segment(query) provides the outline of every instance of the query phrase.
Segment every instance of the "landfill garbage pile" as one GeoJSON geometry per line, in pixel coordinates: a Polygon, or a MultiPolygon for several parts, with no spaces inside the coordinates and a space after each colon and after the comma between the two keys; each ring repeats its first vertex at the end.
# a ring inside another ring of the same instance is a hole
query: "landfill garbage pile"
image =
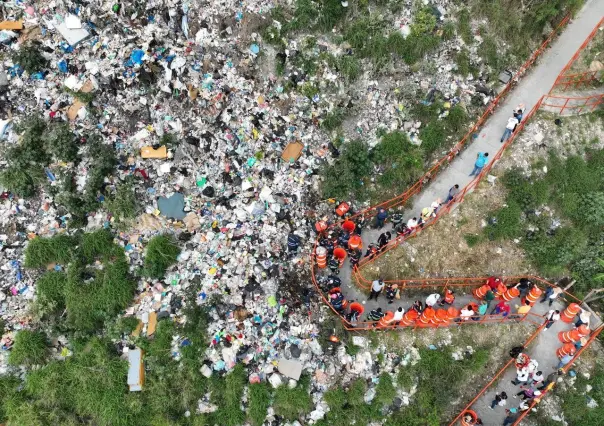
{"type": "MultiPolygon", "coordinates": [[[[114,2],[7,2],[2,5],[4,29],[0,30],[3,58],[0,74],[0,137],[5,151],[22,143],[23,131],[17,126],[30,116],[41,116],[45,123],[66,123],[77,139],[81,161],[47,161],[36,195],[24,197],[3,186],[0,207],[1,274],[0,311],[5,328],[0,363],[1,373],[9,370],[6,359],[16,333],[35,321],[27,306],[35,298],[37,273],[23,268],[24,248],[32,239],[101,228],[116,229],[116,242],[124,249],[132,272],[142,267],[148,241],[153,236],[166,233],[174,236],[182,248],[177,261],[162,279],[140,278],[135,301],[123,314],[141,319],[143,333],[152,334],[156,321],[170,317],[183,322],[182,307],[193,303],[210,307],[206,376],[230,370],[240,361],[249,366],[249,382],[267,381],[274,387],[298,380],[302,371],[312,375],[314,388],[324,390],[343,378],[338,375],[373,378],[375,358],[360,339],[361,352],[351,358],[341,345],[329,358],[325,356],[326,345],[320,342],[321,325],[330,315],[313,296],[307,265],[315,234],[313,228],[316,218],[333,214],[334,204],[318,201],[319,172],[338,150],[327,149],[331,138],[320,128],[320,120],[339,105],[354,106],[361,117],[345,130],[345,135],[364,134],[372,144],[377,128],[403,129],[416,140],[419,125],[402,114],[401,91],[394,79],[384,82],[366,78],[349,88],[333,68],[307,79],[321,80],[319,86],[337,88],[310,98],[295,91],[287,91],[262,59],[273,52],[258,33],[274,3],[257,0],[242,3],[228,0],[216,4],[160,0],[133,4],[114,2]],[[62,176],[72,173],[75,194],[83,196],[93,171],[104,158],[103,151],[90,148],[93,139],[116,154],[114,171],[102,177],[98,192],[93,194],[97,208],[86,212],[84,223],[77,227],[74,214],[61,200],[62,176]],[[138,207],[136,218],[126,226],[105,207],[125,181],[132,182],[138,207]],[[287,242],[289,234],[299,236],[299,248],[288,253],[287,242]]],[[[425,102],[431,103],[437,92],[444,93],[448,108],[478,93],[487,103],[491,91],[477,89],[472,77],[458,77],[447,53],[458,49],[450,42],[435,56],[438,72],[433,80],[420,72],[415,74],[405,93],[428,92],[425,102]]],[[[385,369],[394,373],[409,360],[391,355],[385,369]]],[[[410,21],[410,3],[396,23],[405,35],[410,21]]],[[[62,335],[56,357],[69,356],[69,341],[62,335]]],[[[326,409],[317,396],[318,407],[311,415],[312,421],[322,418],[326,409]]],[[[444,21],[448,1],[433,2],[444,21]]],[[[185,337],[174,341],[173,356],[177,359],[185,337]]],[[[0,169],[9,169],[11,158],[1,158],[0,169]]],[[[289,79],[297,72],[292,67],[286,74],[289,79]]],[[[297,78],[297,85],[304,85],[306,77],[297,78]]]]}

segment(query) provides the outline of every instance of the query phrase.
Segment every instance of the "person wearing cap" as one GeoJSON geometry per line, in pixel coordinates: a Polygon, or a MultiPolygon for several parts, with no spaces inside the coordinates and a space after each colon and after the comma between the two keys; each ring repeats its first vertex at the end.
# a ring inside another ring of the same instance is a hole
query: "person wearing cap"
{"type": "Polygon", "coordinates": [[[374,280],[372,283],[371,291],[370,295],[369,300],[372,300],[374,297],[377,302],[379,295],[382,291],[385,285],[382,279],[377,279],[379,280],[374,280]]]}

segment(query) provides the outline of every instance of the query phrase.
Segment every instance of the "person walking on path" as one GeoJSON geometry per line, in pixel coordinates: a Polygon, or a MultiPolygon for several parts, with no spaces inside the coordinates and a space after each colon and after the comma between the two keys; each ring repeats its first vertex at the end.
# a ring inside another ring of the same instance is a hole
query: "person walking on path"
{"type": "Polygon", "coordinates": [[[506,392],[501,392],[501,394],[496,394],[494,399],[491,403],[490,409],[491,407],[492,411],[496,406],[505,406],[507,403],[507,396],[506,392]]]}
{"type": "Polygon", "coordinates": [[[484,300],[482,300],[481,303],[478,308],[478,313],[482,316],[486,315],[489,306],[488,303],[484,300]]]}
{"type": "Polygon", "coordinates": [[[484,299],[487,303],[487,310],[489,306],[490,307],[491,302],[495,299],[495,295],[493,291],[489,290],[488,290],[486,294],[484,299]]]}
{"type": "Polygon", "coordinates": [[[517,396],[522,396],[522,400],[532,399],[541,395],[541,391],[537,390],[533,390],[533,389],[529,387],[517,393],[514,397],[515,398],[519,397],[517,396]]]}
{"type": "Polygon", "coordinates": [[[381,229],[384,225],[385,221],[388,217],[388,213],[385,209],[381,207],[377,209],[376,222],[376,227],[377,229],[381,229]]]}
{"type": "Polygon", "coordinates": [[[556,321],[560,319],[560,311],[558,310],[551,310],[547,313],[546,318],[546,324],[545,329],[549,329],[554,323],[556,321]]]}
{"type": "Polygon", "coordinates": [[[531,387],[535,388],[539,385],[544,381],[544,377],[542,371],[538,371],[533,373],[532,373],[527,381],[527,386],[531,386],[531,387]]]}
{"type": "Polygon", "coordinates": [[[546,303],[544,302],[548,301],[550,307],[553,303],[556,299],[563,291],[560,287],[556,286],[552,287],[548,286],[541,300],[540,299],[540,303],[546,303]]]}
{"type": "Polygon", "coordinates": [[[423,306],[421,301],[420,300],[416,300],[412,306],[411,309],[415,310],[420,315],[423,310],[423,306]]]}
{"type": "Polygon", "coordinates": [[[488,153],[484,153],[480,152],[477,154],[477,158],[475,162],[473,171],[472,172],[469,176],[474,176],[480,174],[480,173],[485,165],[487,164],[488,160],[488,153]]]}
{"type": "Polygon", "coordinates": [[[517,288],[520,292],[520,293],[519,297],[522,299],[526,298],[525,297],[532,285],[531,281],[525,278],[521,278],[518,283],[513,287],[517,288]]]}
{"type": "Polygon", "coordinates": [[[374,297],[377,302],[379,295],[382,291],[385,285],[382,279],[378,279],[378,280],[373,281],[370,294],[369,300],[372,300],[374,297]]]}
{"type": "Polygon", "coordinates": [[[455,296],[453,291],[449,289],[446,289],[444,297],[439,303],[440,306],[444,306],[446,304],[450,306],[453,305],[453,304],[455,300],[455,296]]]}
{"type": "Polygon", "coordinates": [[[537,389],[541,391],[546,390],[548,391],[552,389],[557,381],[559,376],[560,376],[564,373],[563,372],[559,370],[549,374],[545,379],[541,386],[537,388],[537,389]]]}
{"type": "Polygon", "coordinates": [[[388,300],[388,304],[392,304],[397,292],[397,286],[392,284],[393,283],[389,283],[386,287],[385,290],[386,296],[388,300]]]}
{"type": "Polygon", "coordinates": [[[459,185],[457,184],[454,185],[454,186],[449,189],[448,196],[446,200],[445,199],[445,204],[450,202],[460,191],[459,185]]]}
{"type": "Polygon", "coordinates": [[[394,312],[394,316],[392,320],[395,326],[398,325],[403,318],[404,313],[404,309],[401,307],[400,307],[394,312]]]}
{"type": "Polygon", "coordinates": [[[389,242],[391,238],[391,234],[388,230],[388,232],[382,233],[379,237],[377,242],[378,246],[378,251],[381,252],[386,247],[389,242]]]}
{"type": "Polygon", "coordinates": [[[518,119],[514,116],[509,118],[500,141],[502,143],[506,141],[511,135],[518,124],[519,123],[518,119]]]}
{"type": "Polygon", "coordinates": [[[373,259],[378,252],[378,248],[376,244],[372,243],[371,242],[368,246],[365,254],[364,257],[369,257],[369,260],[373,259]]]}

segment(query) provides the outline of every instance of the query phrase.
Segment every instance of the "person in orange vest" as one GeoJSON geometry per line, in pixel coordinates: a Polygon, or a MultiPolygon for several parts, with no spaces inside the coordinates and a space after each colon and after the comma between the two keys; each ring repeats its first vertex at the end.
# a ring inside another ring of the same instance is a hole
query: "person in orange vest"
{"type": "Polygon", "coordinates": [[[439,305],[442,306],[446,304],[448,305],[452,305],[453,304],[455,300],[455,296],[452,290],[448,289],[447,289],[443,298],[443,299],[440,300],[439,305]]]}

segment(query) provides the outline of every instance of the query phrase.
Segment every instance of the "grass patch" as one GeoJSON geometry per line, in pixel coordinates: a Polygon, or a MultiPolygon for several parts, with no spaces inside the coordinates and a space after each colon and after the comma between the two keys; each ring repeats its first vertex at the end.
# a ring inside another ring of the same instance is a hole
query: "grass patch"
{"type": "Polygon", "coordinates": [[[249,385],[248,410],[248,419],[253,426],[261,426],[266,418],[270,402],[271,394],[269,386],[265,383],[258,383],[249,385]]]}
{"type": "Polygon", "coordinates": [[[308,415],[312,408],[312,399],[309,392],[310,382],[310,377],[306,375],[302,375],[296,387],[292,389],[286,386],[280,386],[275,390],[273,406],[275,413],[288,421],[293,421],[297,420],[302,416],[308,415]]]}
{"type": "Polygon", "coordinates": [[[217,411],[211,414],[212,420],[218,424],[228,426],[237,426],[245,423],[245,413],[240,409],[241,399],[242,398],[247,376],[245,370],[240,363],[222,380],[215,378],[210,382],[210,388],[212,392],[212,401],[219,406],[217,411]]]}
{"type": "Polygon", "coordinates": [[[15,366],[23,365],[28,366],[43,364],[49,355],[49,350],[46,337],[43,333],[37,331],[25,330],[21,330],[16,334],[14,344],[10,352],[9,351],[8,363],[15,366]]]}
{"type": "Polygon", "coordinates": [[[25,250],[25,256],[24,267],[35,268],[45,267],[51,263],[66,264],[71,261],[74,249],[75,238],[65,235],[59,235],[48,238],[39,237],[35,238],[29,242],[25,250]]]}
{"type": "Polygon", "coordinates": [[[180,249],[176,243],[171,237],[164,235],[160,235],[150,239],[148,243],[144,260],[144,269],[143,271],[145,275],[154,278],[163,278],[167,269],[177,261],[177,258],[180,253],[180,249]]]}

